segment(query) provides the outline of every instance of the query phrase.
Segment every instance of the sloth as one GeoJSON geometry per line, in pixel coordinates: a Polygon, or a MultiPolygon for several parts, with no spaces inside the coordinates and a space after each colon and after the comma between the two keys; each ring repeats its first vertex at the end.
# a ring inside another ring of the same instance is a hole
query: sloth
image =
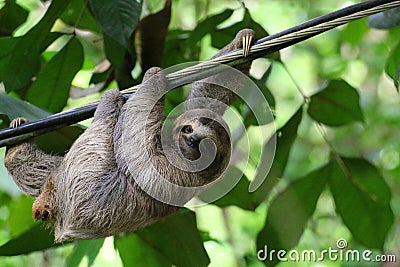
{"type": "MultiPolygon", "coordinates": [[[[189,93],[186,111],[174,121],[171,136],[175,147],[164,150],[161,139],[163,124],[166,117],[164,109],[164,95],[166,91],[166,78],[161,68],[153,67],[146,72],[142,83],[136,93],[126,101],[118,90],[109,90],[104,93],[97,107],[92,124],[85,131],[74,143],[64,157],[47,154],[38,148],[32,139],[7,147],[5,159],[5,166],[22,192],[32,197],[36,198],[32,207],[32,216],[34,220],[43,220],[54,226],[55,241],[58,243],[73,239],[91,239],[109,236],[142,228],[175,212],[199,192],[197,188],[209,184],[222,175],[230,160],[231,148],[229,128],[222,118],[224,107],[213,107],[203,101],[195,101],[196,98],[206,97],[219,100],[226,105],[230,105],[237,97],[228,90],[199,81],[194,83],[189,93]],[[193,170],[191,163],[199,161],[204,156],[210,163],[206,166],[193,170]],[[195,188],[193,191],[181,190],[183,188],[195,188]]],[[[222,55],[241,47],[246,55],[255,37],[254,31],[246,29],[239,31],[234,40],[215,55],[222,55]]],[[[17,127],[29,120],[23,118],[17,118],[11,122],[10,127],[17,127]]],[[[244,63],[236,68],[248,75],[251,63],[244,63]]]]}

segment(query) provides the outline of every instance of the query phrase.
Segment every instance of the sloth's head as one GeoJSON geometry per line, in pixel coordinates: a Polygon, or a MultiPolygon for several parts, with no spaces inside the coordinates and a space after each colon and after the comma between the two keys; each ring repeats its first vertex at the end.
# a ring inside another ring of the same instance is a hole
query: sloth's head
{"type": "Polygon", "coordinates": [[[194,109],[185,112],[176,119],[174,125],[174,138],[178,145],[180,151],[185,158],[191,161],[196,161],[203,160],[212,164],[208,167],[225,169],[230,157],[231,147],[229,129],[227,125],[219,115],[207,109],[194,109]]]}

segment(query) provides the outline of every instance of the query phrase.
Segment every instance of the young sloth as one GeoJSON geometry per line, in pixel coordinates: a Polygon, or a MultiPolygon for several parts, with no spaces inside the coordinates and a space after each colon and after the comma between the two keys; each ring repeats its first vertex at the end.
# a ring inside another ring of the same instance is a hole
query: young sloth
{"type": "MultiPolygon", "coordinates": [[[[55,241],[60,242],[77,238],[89,239],[109,236],[122,232],[136,230],[154,222],[176,211],[199,191],[181,191],[182,187],[197,187],[205,185],[213,181],[223,173],[229,162],[231,148],[229,130],[219,113],[202,108],[190,108],[174,121],[172,136],[175,149],[163,150],[161,139],[162,128],[165,119],[163,94],[167,91],[165,77],[159,68],[151,68],[146,72],[142,85],[135,94],[126,101],[117,90],[111,90],[104,93],[96,110],[92,124],[88,128],[75,142],[64,158],[45,154],[35,145],[32,140],[8,147],[6,152],[5,165],[16,183],[24,193],[36,198],[32,208],[32,215],[35,220],[41,219],[55,225],[55,241]],[[203,154],[212,161],[206,167],[193,171],[191,164],[202,158],[203,154]],[[179,200],[170,202],[165,200],[179,200]]],[[[242,46],[243,39],[250,41],[255,37],[253,31],[243,30],[219,53],[226,53],[242,46]]],[[[207,86],[193,85],[192,92],[198,96],[209,95],[207,86]]],[[[19,118],[12,121],[10,127],[17,127],[28,120],[19,118]]],[[[234,96],[230,96],[221,100],[228,105],[233,101],[234,96]]],[[[248,73],[251,64],[247,64],[241,70],[248,73]]]]}

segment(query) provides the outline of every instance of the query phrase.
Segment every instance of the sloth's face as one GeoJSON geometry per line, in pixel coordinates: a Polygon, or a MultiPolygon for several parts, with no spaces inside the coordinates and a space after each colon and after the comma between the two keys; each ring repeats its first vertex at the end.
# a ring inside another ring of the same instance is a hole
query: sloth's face
{"type": "Polygon", "coordinates": [[[192,160],[197,160],[203,153],[205,157],[213,157],[218,154],[221,155],[221,153],[225,154],[225,151],[230,151],[230,138],[226,124],[220,118],[212,117],[208,114],[204,114],[204,110],[192,110],[185,113],[178,118],[175,123],[175,138],[177,138],[180,150],[185,158],[192,160]]]}

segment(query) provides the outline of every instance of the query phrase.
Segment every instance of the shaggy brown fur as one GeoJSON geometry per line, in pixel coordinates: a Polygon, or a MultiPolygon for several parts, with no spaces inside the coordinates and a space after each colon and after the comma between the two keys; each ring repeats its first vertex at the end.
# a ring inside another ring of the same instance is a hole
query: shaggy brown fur
{"type": "MultiPolygon", "coordinates": [[[[48,155],[43,152],[30,141],[7,148],[5,165],[17,184],[24,193],[36,198],[32,208],[32,215],[35,220],[41,219],[54,223],[56,243],[75,238],[89,239],[108,236],[127,231],[132,231],[152,223],[172,213],[198,193],[197,189],[188,192],[169,185],[196,187],[206,185],[220,176],[229,162],[231,147],[228,129],[219,114],[206,109],[192,107],[174,121],[172,137],[172,149],[163,150],[161,139],[161,131],[165,119],[163,95],[166,89],[165,78],[159,68],[152,68],[146,72],[143,83],[134,96],[125,102],[118,90],[107,91],[102,97],[91,125],[75,142],[64,158],[48,155]],[[193,172],[193,162],[201,161],[204,155],[213,161],[205,168],[193,172]],[[158,194],[158,199],[153,198],[154,194],[158,194]],[[170,163],[173,158],[175,163],[170,163]]],[[[207,88],[199,84],[193,86],[191,97],[205,95],[210,96],[207,88]]],[[[242,38],[238,35],[233,42],[219,52],[226,53],[240,46],[242,38]]],[[[27,121],[26,119],[14,119],[10,127],[15,127],[27,121]]],[[[251,65],[247,64],[242,69],[246,74],[251,65]]],[[[234,97],[229,96],[225,102],[229,105],[234,97]]],[[[220,93],[210,95],[218,97],[220,93]]]]}

